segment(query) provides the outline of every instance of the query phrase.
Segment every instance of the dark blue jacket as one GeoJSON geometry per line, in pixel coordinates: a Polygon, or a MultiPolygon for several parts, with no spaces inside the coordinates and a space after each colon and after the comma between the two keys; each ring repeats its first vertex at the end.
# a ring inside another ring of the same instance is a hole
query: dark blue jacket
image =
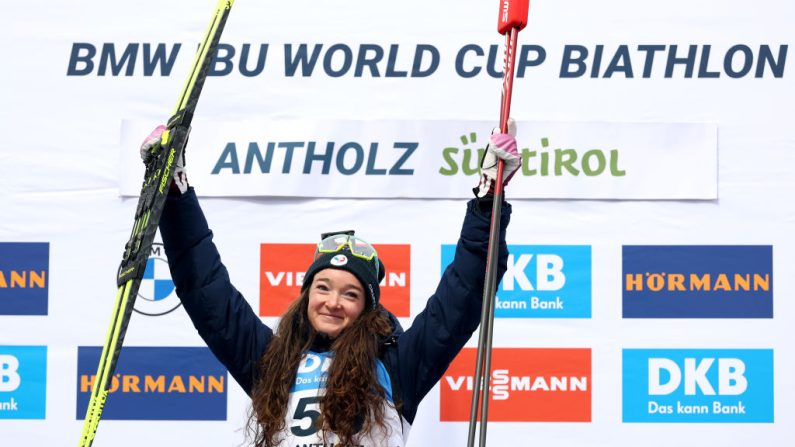
{"type": "MultiPolygon", "coordinates": [[[[182,196],[169,196],[160,221],[160,230],[176,290],[195,327],[210,349],[249,396],[256,380],[257,364],[273,335],[272,329],[265,325],[240,293],[231,283],[226,269],[212,240],[212,234],[192,188],[182,196]]],[[[381,359],[389,372],[402,407],[402,415],[411,425],[421,400],[443,375],[450,363],[469,339],[479,324],[485,275],[490,219],[490,207],[472,200],[467,203],[467,209],[453,261],[444,272],[435,292],[428,300],[425,309],[415,317],[411,326],[403,332],[396,330],[396,342],[385,345],[381,359]]],[[[498,270],[499,280],[506,270],[508,252],[505,240],[505,230],[509,221],[511,206],[505,202],[502,208],[498,270]]]]}

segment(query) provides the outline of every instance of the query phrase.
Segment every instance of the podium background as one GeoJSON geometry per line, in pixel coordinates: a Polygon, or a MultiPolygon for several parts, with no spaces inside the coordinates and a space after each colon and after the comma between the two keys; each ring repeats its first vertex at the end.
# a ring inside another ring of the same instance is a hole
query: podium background
{"type": "MultiPolygon", "coordinates": [[[[794,95],[789,57],[780,59],[784,73],[728,77],[722,58],[733,45],[746,45],[758,61],[761,46],[768,45],[775,56],[795,38],[791,23],[795,5],[782,1],[670,1],[663,4],[617,0],[603,2],[539,0],[531,4],[530,21],[519,42],[544,47],[547,59],[515,81],[512,114],[524,129],[543,122],[612,124],[633,133],[636,123],[696,123],[717,127],[717,197],[669,200],[577,199],[565,197],[514,200],[508,239],[513,246],[589,246],[590,316],[583,318],[499,318],[495,328],[495,348],[590,349],[590,422],[490,422],[489,445],[622,446],[712,445],[781,445],[792,436],[795,353],[790,342],[795,315],[792,275],[795,259],[793,184],[795,145],[792,133],[794,95]],[[631,245],[772,245],[773,318],[622,319],[622,247],[631,245]],[[622,406],[622,355],[627,349],[773,350],[771,423],[630,423],[622,406]],[[708,71],[721,72],[718,78],[698,77],[698,61],[690,78],[680,65],[666,78],[661,51],[649,77],[643,77],[644,56],[638,45],[678,45],[681,53],[691,45],[712,45],[708,71]],[[560,76],[566,46],[605,47],[599,75],[560,76]],[[634,78],[620,71],[605,79],[604,70],[620,44],[629,47],[634,78]]],[[[12,419],[11,411],[0,411],[0,443],[11,446],[76,444],[83,423],[78,412],[78,347],[102,346],[112,307],[117,264],[131,227],[135,198],[119,197],[120,171],[136,168],[120,161],[138,145],[122,144],[122,123],[127,120],[148,129],[167,119],[215,2],[209,1],[170,1],[84,2],[27,1],[6,5],[0,38],[0,135],[0,243],[48,243],[46,315],[0,315],[0,355],[17,355],[16,347],[45,347],[46,364],[41,362],[41,349],[28,351],[45,375],[45,398],[0,390],[0,402],[23,399],[43,412],[43,417],[12,419]],[[144,75],[140,57],[131,76],[98,73],[99,53],[92,72],[69,76],[71,51],[80,43],[100,48],[107,43],[115,45],[117,60],[128,43],[183,45],[169,75],[144,75]]],[[[238,0],[233,7],[222,41],[241,51],[244,44],[270,44],[264,71],[256,76],[244,76],[237,65],[231,74],[208,78],[196,115],[195,130],[222,123],[254,133],[250,123],[301,120],[326,124],[353,120],[366,130],[369,122],[451,120],[478,131],[483,142],[498,114],[501,80],[483,73],[467,79],[455,71],[455,56],[464,45],[502,45],[496,30],[497,1],[419,2],[257,2],[238,0]],[[381,76],[345,74],[336,78],[317,68],[310,77],[285,75],[283,45],[331,44],[397,46],[398,69],[409,70],[416,45],[433,45],[441,54],[438,68],[426,77],[385,77],[387,55],[379,65],[381,76]]],[[[408,326],[436,285],[442,266],[442,245],[455,243],[466,199],[412,198],[353,199],[350,192],[327,198],[297,197],[270,190],[257,197],[203,197],[202,204],[231,277],[256,310],[260,309],[261,244],[312,243],[322,231],[352,227],[373,243],[410,246],[410,311],[401,321],[408,326]]],[[[242,445],[248,398],[226,376],[223,420],[102,420],[94,445],[242,445]]],[[[156,317],[134,314],[124,346],[157,348],[204,346],[183,310],[156,317]]],[[[421,405],[408,445],[464,445],[467,423],[440,421],[441,391],[437,385],[421,405]]],[[[422,189],[409,174],[389,185],[395,192],[422,189]]],[[[187,153],[190,178],[192,153],[223,150],[192,139],[187,153]]],[[[681,179],[674,169],[656,186],[672,194],[681,179]]],[[[543,178],[516,176],[516,188],[531,188],[543,178]]],[[[3,275],[22,268],[16,257],[3,259],[3,275]]],[[[346,191],[344,175],[329,182],[329,190],[346,191]]],[[[0,289],[0,309],[19,290],[0,289]]],[[[520,142],[521,147],[538,147],[539,134],[520,142]]],[[[21,355],[22,384],[31,377],[21,355]]],[[[565,178],[574,188],[586,178],[565,178]]],[[[470,69],[486,60],[467,58],[470,69]]],[[[221,137],[233,142],[239,135],[226,133],[221,137]]],[[[194,177],[207,175],[199,163],[194,177]]],[[[642,144],[621,150],[644,150],[642,144]]],[[[192,181],[201,195],[203,184],[192,181]]]]}

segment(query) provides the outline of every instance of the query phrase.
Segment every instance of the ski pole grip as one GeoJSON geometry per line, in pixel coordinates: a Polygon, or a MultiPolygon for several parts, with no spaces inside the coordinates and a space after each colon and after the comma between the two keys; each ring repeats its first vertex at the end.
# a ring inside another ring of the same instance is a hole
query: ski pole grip
{"type": "Polygon", "coordinates": [[[522,30],[527,25],[530,0],[501,0],[500,5],[498,21],[498,32],[504,35],[512,29],[522,30]]]}

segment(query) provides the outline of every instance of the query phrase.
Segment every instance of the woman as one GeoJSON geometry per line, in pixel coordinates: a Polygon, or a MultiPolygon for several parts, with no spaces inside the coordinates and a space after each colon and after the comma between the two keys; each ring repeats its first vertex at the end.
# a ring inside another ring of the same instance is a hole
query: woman
{"type": "MultiPolygon", "coordinates": [[[[201,337],[253,401],[248,425],[256,446],[404,446],[420,401],[436,383],[479,324],[485,274],[491,206],[490,189],[496,175],[497,158],[505,160],[505,178],[509,180],[520,164],[513,128],[511,134],[493,134],[481,164],[481,182],[474,190],[476,198],[468,202],[453,262],[446,269],[434,294],[428,299],[425,309],[415,317],[410,328],[403,331],[396,318],[379,303],[379,283],[385,276],[385,266],[371,246],[350,232],[323,238],[306,273],[301,292],[280,320],[276,333],[266,326],[232,284],[212,239],[212,235],[192,187],[188,187],[183,165],[178,167],[159,226],[177,293],[201,337]]],[[[506,270],[507,252],[505,233],[512,207],[506,203],[502,207],[498,269],[499,279],[506,270]]],[[[142,155],[159,145],[161,126],[141,146],[142,155]]]]}

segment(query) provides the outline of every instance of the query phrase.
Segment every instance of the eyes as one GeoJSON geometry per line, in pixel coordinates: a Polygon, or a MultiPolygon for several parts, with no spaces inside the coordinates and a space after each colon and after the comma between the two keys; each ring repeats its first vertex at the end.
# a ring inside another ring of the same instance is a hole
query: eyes
{"type": "MultiPolygon", "coordinates": [[[[357,301],[361,299],[363,294],[357,287],[351,286],[345,286],[339,294],[344,299],[351,301],[357,301]]],[[[325,281],[316,281],[316,283],[314,286],[315,290],[319,292],[324,295],[332,293],[332,286],[325,281]]]]}
{"type": "Polygon", "coordinates": [[[345,291],[343,294],[344,297],[353,301],[356,301],[360,299],[361,295],[358,291],[351,289],[352,290],[345,291]]]}

